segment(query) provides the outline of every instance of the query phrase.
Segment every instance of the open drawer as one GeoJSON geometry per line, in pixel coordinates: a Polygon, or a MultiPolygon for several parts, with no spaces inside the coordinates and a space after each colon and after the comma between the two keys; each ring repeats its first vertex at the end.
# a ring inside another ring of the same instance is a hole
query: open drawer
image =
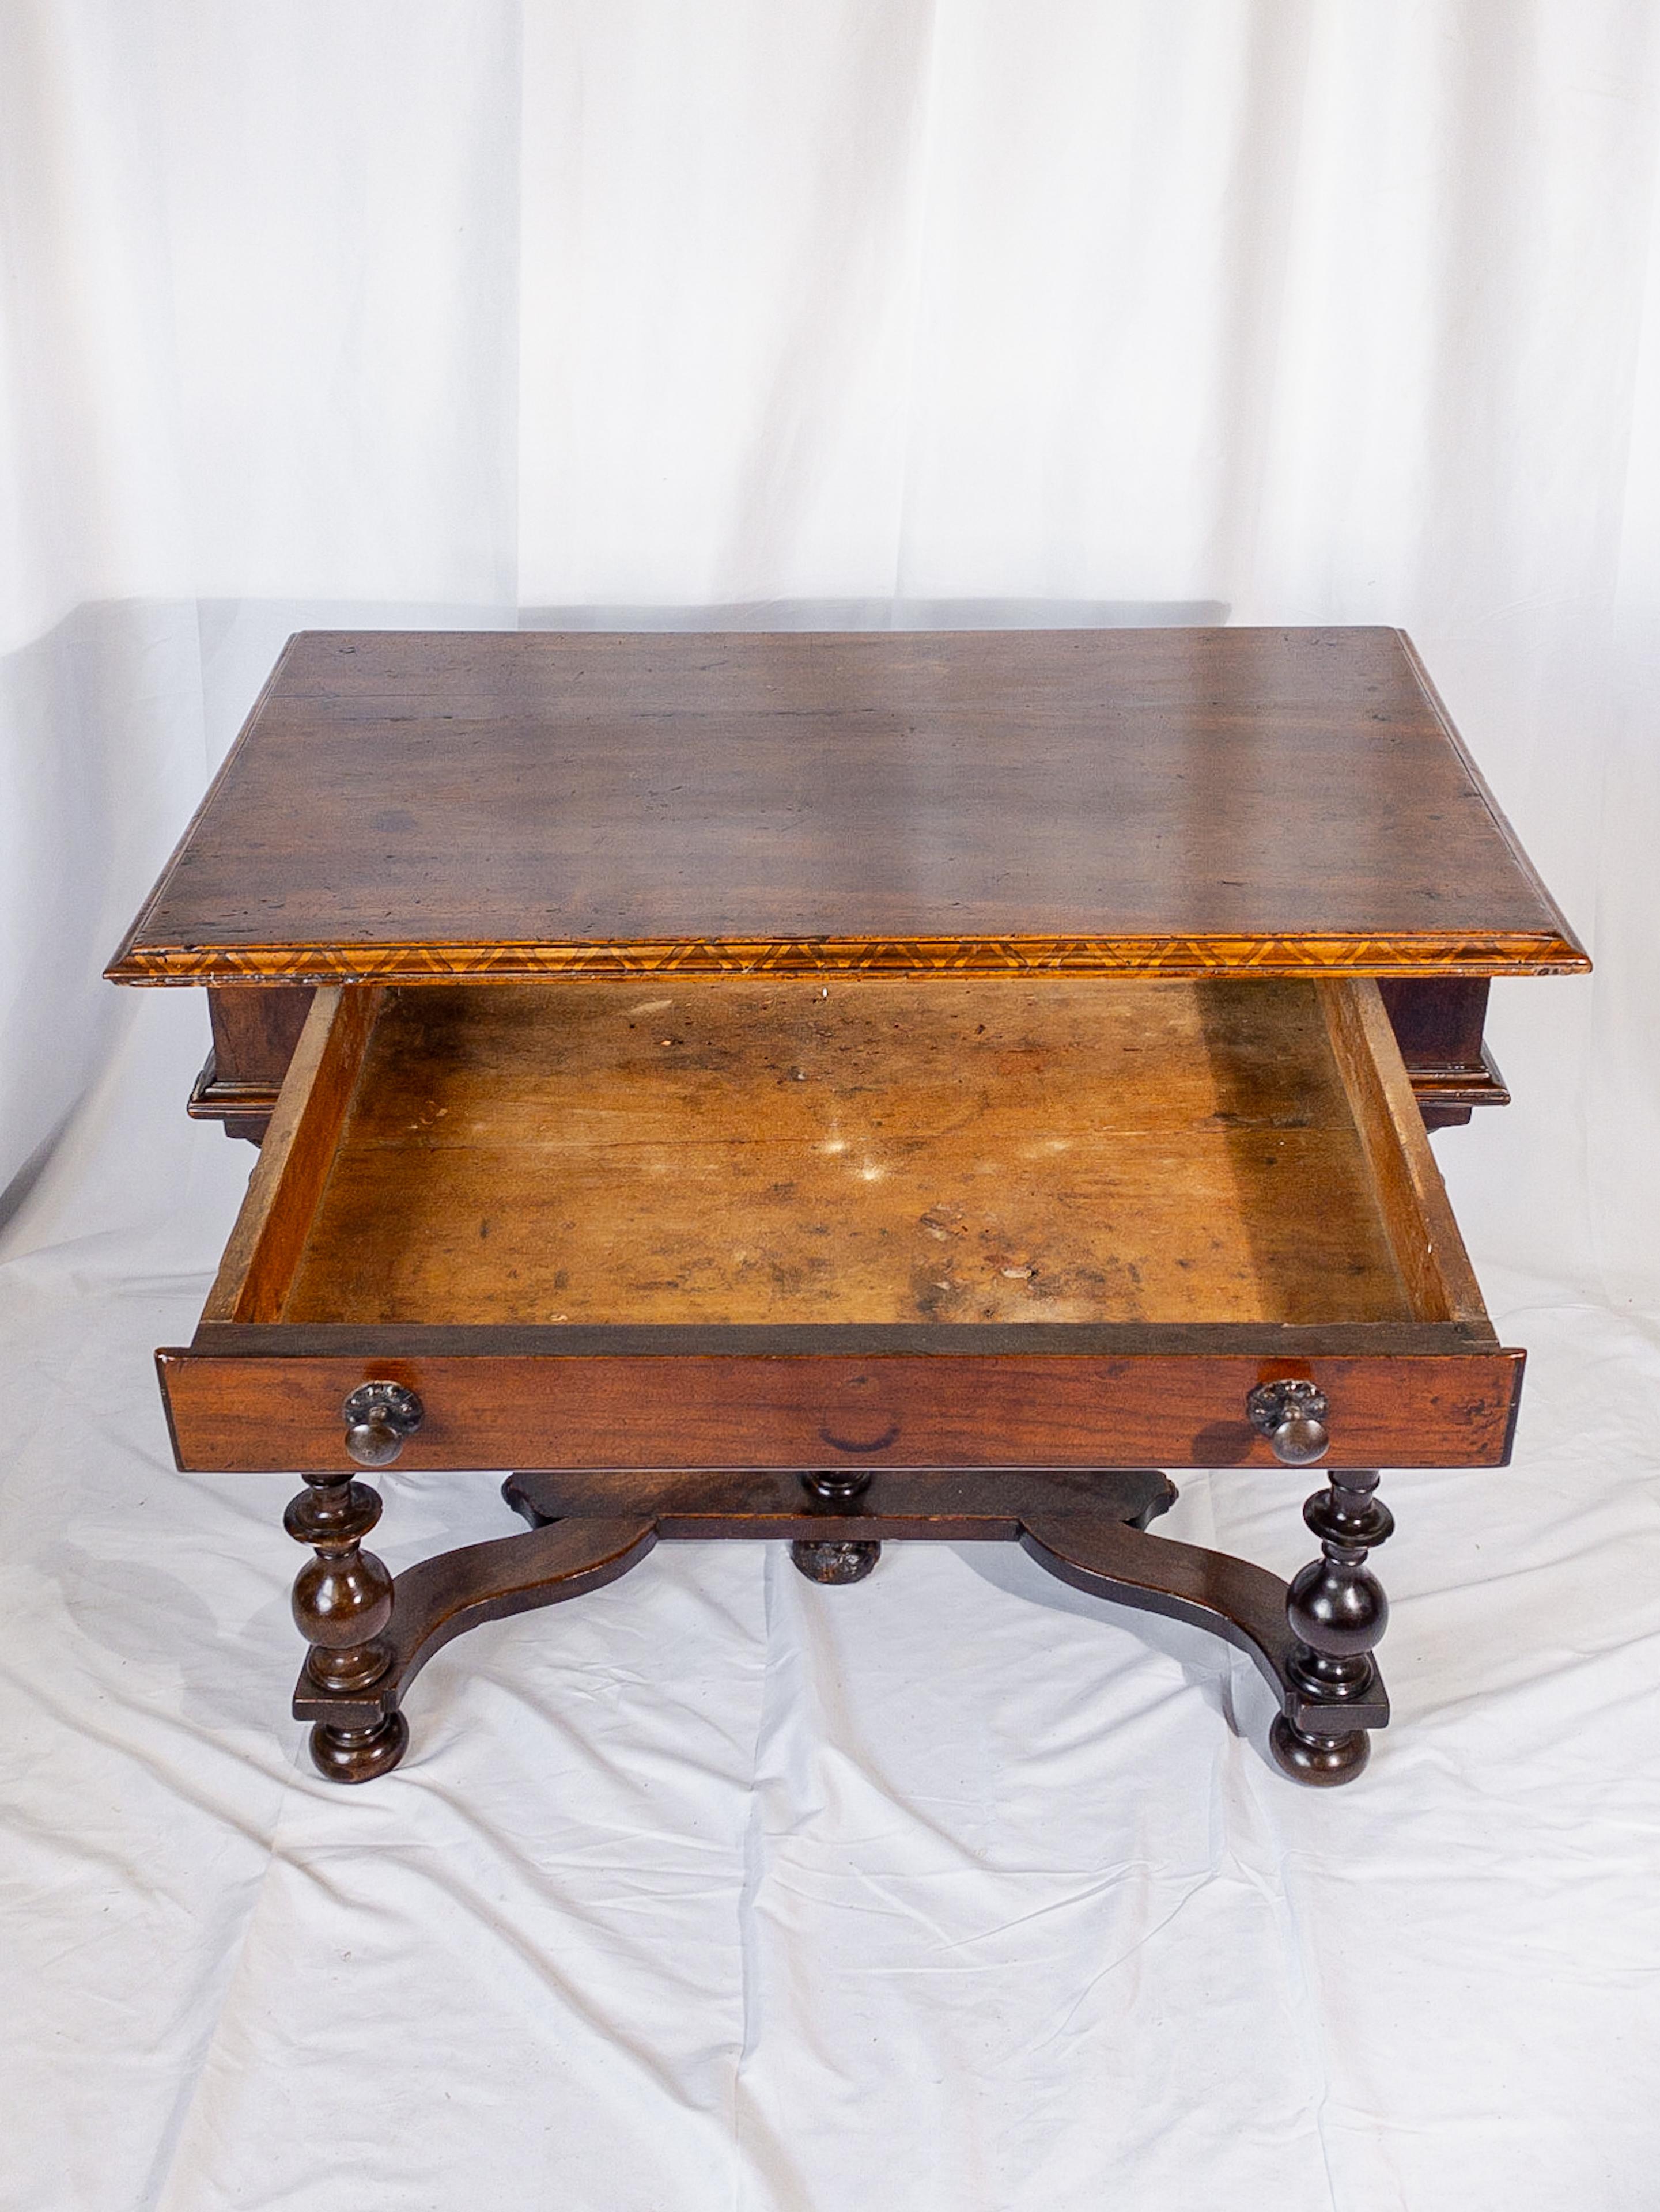
{"type": "Polygon", "coordinates": [[[1277,1463],[1246,1402],[1259,1383],[1304,1379],[1325,1394],[1333,1465],[1499,1465],[1508,1457],[1523,1355],[1499,1346],[1460,1240],[1377,986],[1370,981],[939,976],[737,977],[319,990],[195,1341],[157,1355],[179,1464],[189,1469],[348,1470],[342,1405],[367,1380],[392,1381],[418,1395],[425,1415],[404,1457],[410,1467],[563,1468],[1126,1468],[1277,1463]]]}

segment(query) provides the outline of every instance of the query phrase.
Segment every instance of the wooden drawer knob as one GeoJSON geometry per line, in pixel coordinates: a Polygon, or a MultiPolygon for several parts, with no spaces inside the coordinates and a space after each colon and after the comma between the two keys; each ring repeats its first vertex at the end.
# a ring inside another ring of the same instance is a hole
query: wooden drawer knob
{"type": "Polygon", "coordinates": [[[385,1467],[397,1460],[407,1438],[421,1427],[424,1410],[418,1395],[393,1382],[373,1381],[361,1385],[350,1395],[343,1406],[346,1450],[355,1463],[369,1468],[385,1467]]]}
{"type": "Polygon", "coordinates": [[[1285,1464],[1300,1467],[1317,1462],[1328,1451],[1330,1437],[1324,1421],[1329,1409],[1326,1396],[1314,1383],[1304,1380],[1288,1379],[1256,1385],[1248,1395],[1247,1408],[1253,1428],[1268,1438],[1276,1456],[1285,1464]]]}

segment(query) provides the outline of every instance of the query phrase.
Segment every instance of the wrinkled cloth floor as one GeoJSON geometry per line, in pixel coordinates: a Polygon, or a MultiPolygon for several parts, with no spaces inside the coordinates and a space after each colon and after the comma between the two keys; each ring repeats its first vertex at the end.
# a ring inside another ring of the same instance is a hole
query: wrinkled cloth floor
{"type": "MultiPolygon", "coordinates": [[[[21,2212],[551,2206],[594,2212],[824,2212],[903,2203],[913,2212],[1233,2204],[1296,2212],[1651,2207],[1651,2089],[1660,2042],[1660,1492],[1642,1449],[1660,1354],[1636,1324],[1510,1285],[1533,1359],[1521,1452],[1509,1472],[1390,1475],[1399,1532],[1377,1562],[1395,1601],[1384,1653],[1397,1718],[1359,1786],[1326,1796],[1293,1790],[1266,1764],[1267,1689],[1224,1645],[1074,1595],[1004,1547],[892,1547],[864,1585],[811,1587],[776,1546],[666,1546],[608,1590],[464,1638],[433,1661],[410,1698],[413,1749],[396,1775],[356,1792],[314,1778],[285,1709],[297,1653],[285,1595],[297,1557],[278,1527],[290,1477],[186,1478],[173,1470],[148,1355],[192,1328],[203,1279],[122,1272],[120,1243],[40,1253],[1,1272],[9,1445],[3,1494],[3,2032],[9,2203],[21,2212]]],[[[1189,1474],[1166,1530],[1292,1570],[1307,1553],[1300,1475],[1189,1474]]],[[[492,1475],[404,1477],[392,1472],[377,1547],[391,1565],[512,1527],[492,1475]]]]}

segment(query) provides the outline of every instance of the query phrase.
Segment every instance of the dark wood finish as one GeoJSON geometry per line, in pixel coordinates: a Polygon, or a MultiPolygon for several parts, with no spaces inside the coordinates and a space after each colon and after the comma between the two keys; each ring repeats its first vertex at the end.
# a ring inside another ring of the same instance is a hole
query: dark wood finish
{"type": "Polygon", "coordinates": [[[617,1578],[649,1551],[657,1539],[650,1521],[598,1519],[573,1521],[452,1551],[408,1570],[396,1578],[391,1623],[386,1637],[389,1664],[373,1687],[333,1691],[318,1681],[309,1665],[302,1671],[292,1703],[295,1718],[311,1721],[313,1761],[328,1778],[347,1782],[371,1778],[357,1768],[379,1756],[378,1772],[395,1765],[408,1741],[398,1702],[424,1662],[447,1643],[473,1626],[581,1595],[617,1578]]]}
{"type": "Polygon", "coordinates": [[[228,1136],[262,1142],[283,1081],[302,1031],[313,994],[309,988],[216,986],[208,990],[212,1048],[186,1108],[192,1118],[220,1121],[228,1136]]]}
{"type": "Polygon", "coordinates": [[[805,1540],[796,1539],[790,1543],[790,1560],[806,1579],[824,1586],[842,1586],[866,1578],[879,1562],[882,1544],[879,1541],[805,1540]]]}
{"type": "Polygon", "coordinates": [[[408,1741],[400,1701],[428,1655],[471,1626],[594,1589],[668,1538],[778,1538],[816,1582],[860,1580],[892,1540],[1014,1540],[1075,1588],[1203,1626],[1250,1652],[1280,1696],[1274,1756],[1299,1782],[1351,1779],[1389,1711],[1373,1656],[1388,1611],[1366,1554],[1390,1532],[1376,1466],[1504,1464],[1523,1361],[1495,1340],[1424,1134],[1505,1095],[1481,1040],[1488,976],[1588,965],[1462,748],[1408,641],[1396,631],[1214,631],[923,636],[311,635],[296,639],[110,972],[120,981],[210,983],[215,1047],[191,1109],[265,1144],[194,1344],[157,1358],[179,1465],[301,1470],[286,1525],[313,1553],[294,1589],[307,1656],[295,1703],[322,1773],[354,1783],[394,1767],[408,1741]],[[1245,1466],[1286,1480],[1274,1456],[1333,1463],[1304,1514],[1323,1549],[1289,1587],[1256,1566],[1145,1533],[1173,1495],[1164,1466],[1245,1466]],[[505,1486],[531,1530],[431,1559],[394,1579],[362,1544],[381,1510],[351,1461],[425,1468],[539,1464],[505,1486]]]}
{"type": "Polygon", "coordinates": [[[295,1620],[312,1648],[307,1662],[312,1676],[322,1687],[358,1690],[380,1678],[390,1659],[380,1637],[392,1616],[391,1577],[380,1560],[361,1549],[362,1540],[377,1525],[382,1509],[380,1493],[356,1480],[312,1477],[288,1509],[283,1523],[290,1537],[313,1547],[317,1556],[300,1571],[291,1598],[295,1620]]]}
{"type": "MultiPolygon", "coordinates": [[[[382,1508],[379,1493],[359,1481],[308,1478],[308,1487],[290,1503],[283,1523],[292,1538],[314,1547],[314,1557],[298,1572],[292,1595],[293,1618],[308,1645],[304,1676],[313,1688],[356,1695],[386,1677],[392,1658],[384,1637],[393,1610],[392,1577],[378,1556],[361,1550],[362,1540],[377,1524],[382,1508]]],[[[346,1724],[319,1723],[312,1734],[312,1754],[320,1771],[340,1782],[363,1782],[395,1766],[407,1743],[407,1724],[394,1709],[373,1720],[346,1724]]]]}
{"type": "MultiPolygon", "coordinates": [[[[308,1666],[295,1689],[295,1716],[313,1723],[313,1747],[320,1769],[335,1779],[360,1778],[345,1769],[356,1747],[382,1741],[401,1719],[401,1700],[429,1655],[470,1626],[563,1600],[620,1577],[660,1540],[787,1540],[809,1559],[857,1560],[860,1571],[815,1577],[827,1583],[862,1579],[885,1540],[1017,1540],[1053,1575],[1093,1595],[1205,1627],[1250,1654],[1282,1701],[1277,1727],[1316,1747],[1387,1724],[1389,1704],[1373,1662],[1363,1686],[1350,1672],[1332,1689],[1298,1673],[1310,1655],[1297,1628],[1309,1607],[1281,1580],[1244,1561],[1145,1534],[1145,1525],[1174,1495],[1157,1470],[1123,1470],[879,1474],[842,1498],[818,1496],[812,1474],[707,1474],[696,1480],[615,1471],[595,1477],[522,1474],[509,1478],[503,1493],[532,1525],[532,1534],[469,1547],[408,1571],[395,1580],[387,1666],[372,1683],[328,1687],[308,1666]]],[[[1297,1779],[1325,1783],[1339,1778],[1329,1758],[1314,1771],[1282,1761],[1297,1779]]]]}
{"type": "Polygon", "coordinates": [[[1421,1322],[1296,1325],[1212,1322],[799,1324],[688,1325],[447,1326],[287,1323],[252,1325],[202,1320],[190,1350],[219,1357],[324,1357],[356,1360],[375,1370],[402,1357],[535,1356],[615,1357],[743,1354],[756,1358],[832,1352],[856,1358],[913,1354],[1049,1352],[1119,1358],[1161,1354],[1256,1356],[1265,1343],[1292,1364],[1319,1356],[1382,1358],[1487,1353],[1499,1342],[1490,1325],[1421,1322]]]}
{"type": "Polygon", "coordinates": [[[1376,1470],[1333,1472],[1329,1486],[1308,1500],[1304,1518],[1322,1543],[1322,1557],[1298,1573],[1286,1592],[1286,1622],[1296,1640],[1286,1667],[1288,1683],[1321,1709],[1311,1714],[1288,1703],[1274,1724],[1270,1746],[1281,1769],[1298,1781],[1317,1786],[1338,1785],[1357,1777],[1369,1759],[1371,1717],[1380,1680],[1373,1653],[1387,1626],[1389,1610],[1383,1590],[1367,1566],[1368,1553],[1393,1533],[1393,1516],[1376,1496],[1379,1478],[1376,1470]]]}
{"type": "Polygon", "coordinates": [[[1378,990],[1371,981],[948,978],[720,979],[642,1000],[638,984],[545,990],[318,991],[194,1348],[161,1361],[181,1464],[289,1462],[308,1474],[288,1524],[317,1553],[296,1581],[294,1613],[310,1648],[295,1704],[324,1775],[356,1783],[391,1770],[408,1743],[399,1699],[429,1651],[476,1622],[563,1599],[621,1573],[666,1535],[781,1536],[802,1573],[827,1586],[868,1576],[887,1540],[947,1533],[1016,1540],[1076,1587],[1210,1627],[1251,1652],[1281,1696],[1274,1755],[1294,1778],[1325,1785],[1358,1774],[1387,1709],[1371,1658],[1383,1603],[1356,1545],[1362,1478],[1335,1473],[1323,1500],[1344,1527],[1290,1590],[1256,1568],[1143,1533],[1171,1492],[1163,1474],[1101,1475],[1103,1446],[1172,1464],[1268,1463],[1274,1448],[1250,1419],[1257,1385],[1308,1378],[1339,1460],[1496,1463],[1508,1452],[1521,1362],[1493,1339],[1378,990]],[[508,1485],[536,1532],[430,1560],[394,1583],[362,1544],[380,1501],[346,1471],[350,1395],[367,1382],[417,1393],[422,1418],[392,1445],[416,1467],[556,1457],[568,1473],[508,1485]]]}
{"type": "Polygon", "coordinates": [[[502,1490],[508,1504],[532,1527],[573,1520],[620,1519],[648,1513],[660,1540],[705,1541],[727,1534],[765,1540],[854,1540],[1018,1541],[1025,1515],[1041,1512],[1096,1516],[1143,1528],[1175,1504],[1177,1491],[1162,1469],[1095,1468],[1087,1469],[860,1470],[856,1486],[842,1498],[822,1495],[826,1472],[721,1468],[684,1473],[612,1469],[517,1472],[506,1479],[502,1490]]]}
{"type": "Polygon", "coordinates": [[[1409,1078],[1440,1073],[1479,1076],[1481,1070],[1484,1027],[1492,984],[1489,978],[1383,978],[1378,988],[1409,1078]]]}
{"type": "Polygon", "coordinates": [[[120,981],[401,981],[767,969],[1037,972],[1126,970],[1479,975],[1577,969],[1588,963],[1468,761],[1408,641],[1389,629],[672,635],[308,634],[295,639],[198,817],[108,972],[120,981]]]}
{"type": "MultiPolygon", "coordinates": [[[[1331,1723],[1330,1708],[1297,1681],[1291,1670],[1296,1644],[1286,1624],[1286,1585],[1266,1571],[1232,1557],[1140,1532],[1102,1516],[1058,1511],[1031,1516],[1020,1539],[1025,1550],[1061,1580],[1106,1599],[1209,1631],[1248,1653],[1281,1698],[1280,1723],[1311,1735],[1331,1723]]],[[[1387,1726],[1390,1711],[1380,1674],[1374,1668],[1369,1697],[1341,1708],[1346,1730],[1387,1726]]]]}
{"type": "Polygon", "coordinates": [[[1250,1353],[1102,1357],[1044,1352],[1037,1326],[1027,1352],[938,1352],[870,1358],[824,1349],[793,1357],[683,1354],[400,1356],[390,1359],[165,1350],[156,1355],[180,1466],[197,1472],[257,1471],[277,1466],[321,1472],[346,1467],[340,1407],[352,1388],[383,1375],[418,1392],[427,1417],[400,1463],[430,1469],[554,1463],[575,1467],[801,1467],[836,1462],[889,1467],[1091,1466],[1104,1454],[1170,1467],[1278,1466],[1268,1443],[1250,1426],[1245,1400],[1256,1383],[1300,1370],[1329,1397],[1335,1457],[1401,1467],[1497,1466],[1506,1463],[1524,1355],[1491,1343],[1425,1354],[1283,1355],[1266,1328],[1250,1353]]]}
{"type": "Polygon", "coordinates": [[[1378,988],[1415,1096],[1428,1129],[1468,1124],[1474,1106],[1509,1104],[1511,1094],[1482,1039],[1490,987],[1488,978],[1399,978],[1382,980],[1378,988]]]}

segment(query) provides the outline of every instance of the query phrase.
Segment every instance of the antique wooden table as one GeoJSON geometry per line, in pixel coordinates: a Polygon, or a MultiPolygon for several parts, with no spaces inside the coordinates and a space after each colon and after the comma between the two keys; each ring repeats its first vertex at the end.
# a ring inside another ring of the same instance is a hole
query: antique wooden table
{"type": "Polygon", "coordinates": [[[1510,1454],[1523,1355],[1497,1342],[1424,1133],[1506,1097],[1481,1038],[1488,979],[1589,965],[1470,763],[1407,639],[1389,629],[1200,630],[933,635],[306,634],[293,640],[188,833],[108,972],[122,983],[206,986],[215,1042],[190,1109],[264,1146],[195,1339],[157,1358],[179,1467],[300,1471],[288,1531],[312,1549],[293,1602],[308,1650],[294,1703],[325,1775],[357,1782],[394,1766],[408,1741],[402,1700],[427,1656],[472,1625],[577,1595],[620,1576],[661,1539],[783,1538],[815,1581],[857,1580],[887,1540],[1012,1540],[1071,1584],[1212,1630],[1251,1654],[1280,1697],[1273,1752],[1299,1781],[1350,1779],[1389,1711],[1375,1657],[1387,1605],[1366,1559],[1392,1525],[1376,1494],[1380,1466],[1499,1467],[1510,1454]],[[1166,1468],[1243,1467],[1272,1484],[1317,1461],[1328,1478],[1304,1509],[1321,1554],[1287,1586],[1256,1566],[1146,1533],[1174,1497],[1166,1468]],[[500,1468],[528,1528],[390,1575],[362,1544],[382,1506],[353,1468],[500,1468]]]}

